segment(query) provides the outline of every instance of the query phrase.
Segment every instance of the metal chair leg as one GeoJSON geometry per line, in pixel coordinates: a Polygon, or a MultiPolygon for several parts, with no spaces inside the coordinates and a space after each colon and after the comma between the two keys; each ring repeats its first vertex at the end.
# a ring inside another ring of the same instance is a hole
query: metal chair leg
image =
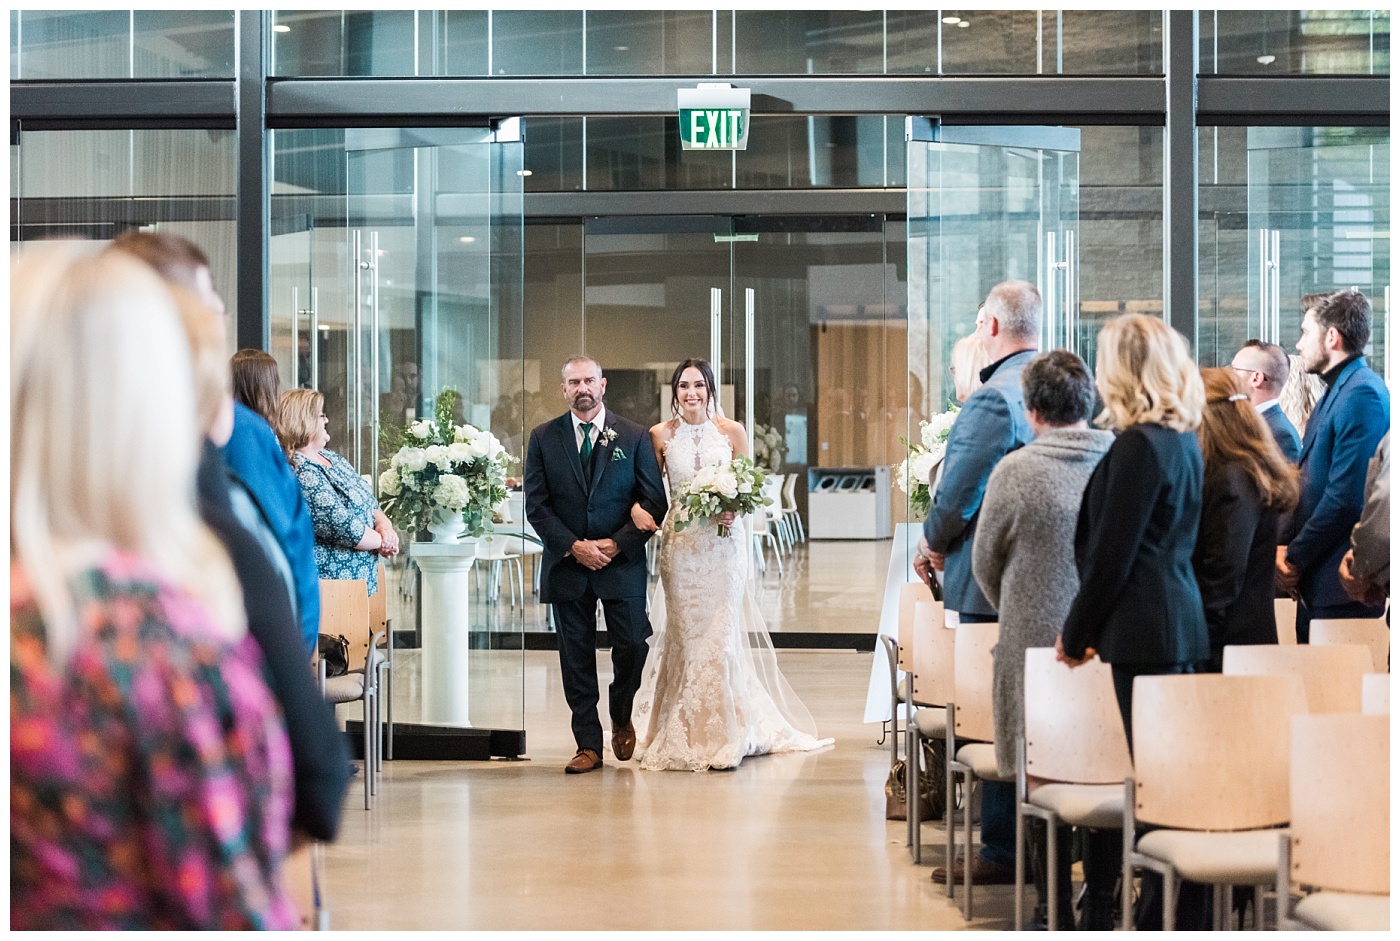
{"type": "Polygon", "coordinates": [[[371,715],[370,700],[373,695],[373,689],[369,686],[370,678],[365,677],[366,687],[362,701],[364,709],[363,735],[364,761],[363,774],[365,778],[364,787],[365,809],[370,811],[372,802],[373,757],[371,726],[371,715]]]}
{"type": "Polygon", "coordinates": [[[1045,821],[1047,833],[1047,859],[1045,867],[1046,874],[1047,920],[1047,931],[1057,931],[1058,917],[1057,827],[1055,820],[1051,819],[1045,821]]]}
{"type": "Polygon", "coordinates": [[[1163,886],[1163,931],[1175,931],[1177,890],[1174,867],[1168,865],[1163,868],[1162,876],[1163,886]]]}

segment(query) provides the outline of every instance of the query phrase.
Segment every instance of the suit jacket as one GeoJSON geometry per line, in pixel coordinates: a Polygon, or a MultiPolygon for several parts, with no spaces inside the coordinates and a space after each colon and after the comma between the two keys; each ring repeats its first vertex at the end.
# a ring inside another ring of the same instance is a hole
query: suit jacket
{"type": "Polygon", "coordinates": [[[1351,542],[1354,555],[1353,574],[1359,578],[1389,588],[1390,538],[1389,459],[1389,433],[1387,431],[1368,467],[1366,489],[1366,502],[1360,519],[1352,531],[1351,542]]]}
{"type": "Polygon", "coordinates": [[[1286,460],[1295,465],[1298,463],[1301,453],[1301,446],[1298,433],[1291,421],[1279,406],[1274,405],[1260,414],[1286,460]]]}
{"type": "Polygon", "coordinates": [[[966,400],[950,431],[940,477],[924,529],[924,536],[933,551],[946,554],[944,578],[946,608],[966,614],[993,615],[997,613],[982,593],[973,573],[972,560],[976,521],[991,473],[1002,457],[1032,440],[1033,435],[1025,414],[1020,374],[1037,352],[1027,349],[1004,359],[990,379],[966,400]]]}
{"type": "Polygon", "coordinates": [[[1104,662],[1115,664],[1177,664],[1204,661],[1210,653],[1202,602],[1191,564],[1202,504],[1203,462],[1196,434],[1177,432],[1158,424],[1140,423],[1123,431],[1091,476],[1081,503],[1074,548],[1081,583],[1062,632],[1063,647],[1069,656],[1082,657],[1087,646],[1095,648],[1104,662]]]}
{"type": "Polygon", "coordinates": [[[1363,509],[1368,464],[1389,427],[1389,394],[1382,380],[1359,358],[1347,365],[1315,408],[1308,421],[1301,455],[1302,485],[1300,501],[1286,530],[1287,560],[1300,569],[1299,594],[1310,608],[1353,603],[1341,587],[1337,568],[1350,545],[1350,534],[1363,509]]]}
{"type": "Polygon", "coordinates": [[[630,509],[637,502],[659,521],[664,517],[667,503],[661,475],[647,430],[607,409],[604,427],[593,450],[590,467],[584,467],[580,457],[570,412],[535,428],[529,437],[525,473],[526,516],[543,542],[540,594],[543,604],[578,600],[590,586],[600,599],[645,597],[647,578],[644,547],[650,534],[637,529],[631,521],[630,509]],[[599,571],[591,571],[567,554],[576,540],[613,538],[619,546],[619,555],[599,571]]]}
{"type": "Polygon", "coordinates": [[[1237,464],[1208,467],[1204,477],[1202,510],[1192,562],[1201,596],[1213,655],[1218,657],[1224,645],[1272,644],[1278,641],[1273,607],[1277,533],[1279,524],[1279,511],[1264,506],[1252,478],[1237,464]]]}

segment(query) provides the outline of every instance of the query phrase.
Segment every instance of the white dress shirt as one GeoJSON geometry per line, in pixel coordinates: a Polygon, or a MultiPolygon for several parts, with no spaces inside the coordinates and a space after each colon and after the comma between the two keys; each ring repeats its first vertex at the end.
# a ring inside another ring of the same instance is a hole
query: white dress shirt
{"type": "MultiPolygon", "coordinates": [[[[605,407],[601,407],[592,420],[592,428],[590,434],[590,440],[595,447],[604,424],[606,411],[605,407]]],[[[581,453],[583,444],[583,427],[584,423],[577,414],[570,411],[575,435],[576,447],[581,453]]]]}
{"type": "Polygon", "coordinates": [[[1262,415],[1271,408],[1280,408],[1279,399],[1275,398],[1263,403],[1258,404],[1255,406],[1258,414],[1262,415]]]}

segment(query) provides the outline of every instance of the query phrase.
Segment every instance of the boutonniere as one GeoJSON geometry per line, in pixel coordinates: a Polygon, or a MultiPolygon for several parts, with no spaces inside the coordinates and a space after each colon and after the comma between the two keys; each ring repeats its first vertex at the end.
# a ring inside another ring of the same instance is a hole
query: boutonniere
{"type": "Polygon", "coordinates": [[[611,446],[617,438],[617,434],[614,428],[610,427],[606,427],[599,432],[599,444],[603,446],[611,446]]]}

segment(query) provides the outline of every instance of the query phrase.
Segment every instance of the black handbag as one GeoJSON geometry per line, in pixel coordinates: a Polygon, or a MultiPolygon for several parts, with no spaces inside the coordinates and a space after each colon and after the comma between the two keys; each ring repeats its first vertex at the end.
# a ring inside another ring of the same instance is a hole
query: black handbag
{"type": "Polygon", "coordinates": [[[318,637],[318,656],[325,665],[325,674],[327,678],[343,676],[349,672],[348,658],[349,652],[349,641],[342,635],[335,635],[320,633],[318,637]]]}

